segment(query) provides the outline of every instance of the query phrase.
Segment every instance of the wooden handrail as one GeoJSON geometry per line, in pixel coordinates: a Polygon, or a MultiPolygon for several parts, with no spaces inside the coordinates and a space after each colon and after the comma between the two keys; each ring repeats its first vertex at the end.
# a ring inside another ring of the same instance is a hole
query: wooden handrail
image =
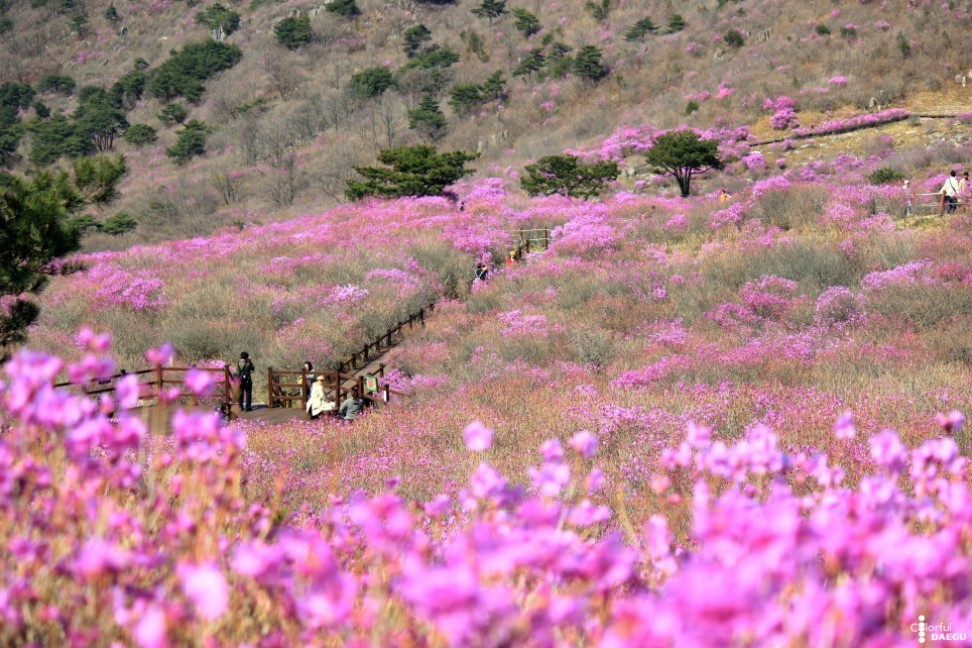
{"type": "MultiPolygon", "coordinates": [[[[139,380],[139,386],[150,388],[147,398],[159,398],[165,385],[184,385],[184,380],[176,378],[166,378],[166,373],[180,372],[184,373],[193,369],[210,373],[222,375],[222,380],[216,380],[217,384],[223,383],[222,398],[224,403],[231,402],[231,382],[228,364],[221,367],[157,367],[116,374],[104,380],[94,380],[82,385],[77,385],[70,381],[53,384],[53,388],[62,388],[79,387],[86,395],[94,395],[108,393],[115,391],[119,379],[129,376],[152,376],[147,380],[139,380]]],[[[181,389],[179,398],[191,398],[195,405],[198,397],[187,390],[181,389]]]]}

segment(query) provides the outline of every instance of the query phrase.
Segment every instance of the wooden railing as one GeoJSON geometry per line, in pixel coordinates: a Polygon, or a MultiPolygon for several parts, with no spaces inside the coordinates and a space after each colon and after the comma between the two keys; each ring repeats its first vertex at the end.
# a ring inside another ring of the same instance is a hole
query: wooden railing
{"type": "Polygon", "coordinates": [[[128,372],[123,371],[103,380],[92,381],[83,385],[76,385],[69,381],[54,384],[54,388],[80,388],[82,392],[88,395],[95,395],[114,392],[120,379],[132,375],[139,376],[140,397],[142,401],[157,399],[167,386],[178,386],[180,390],[178,398],[189,398],[194,406],[198,404],[198,397],[185,387],[185,374],[192,369],[213,374],[217,389],[215,393],[220,395],[222,403],[230,403],[232,399],[231,377],[229,366],[225,365],[217,368],[207,367],[159,367],[128,372]]]}
{"type": "Polygon", "coordinates": [[[533,229],[520,229],[512,231],[516,248],[518,258],[522,258],[522,254],[546,250],[549,246],[551,242],[551,228],[535,228],[533,229]]]}
{"type": "Polygon", "coordinates": [[[396,335],[401,335],[402,329],[406,326],[413,328],[415,323],[419,322],[424,326],[426,313],[434,310],[434,302],[430,302],[427,306],[421,308],[403,321],[399,321],[396,325],[392,326],[382,334],[364,344],[360,351],[353,352],[351,356],[338,365],[338,372],[349,373],[359,368],[359,358],[362,367],[366,366],[372,357],[393,346],[393,340],[396,335]]]}

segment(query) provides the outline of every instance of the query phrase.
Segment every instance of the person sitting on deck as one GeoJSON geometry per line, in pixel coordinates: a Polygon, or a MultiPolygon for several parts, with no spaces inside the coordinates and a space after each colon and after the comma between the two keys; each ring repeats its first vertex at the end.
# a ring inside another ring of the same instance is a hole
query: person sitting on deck
{"type": "Polygon", "coordinates": [[[348,398],[342,403],[338,412],[339,416],[346,421],[352,421],[361,413],[364,407],[364,401],[360,396],[357,385],[352,389],[348,398]]]}
{"type": "Polygon", "coordinates": [[[325,392],[325,377],[322,375],[318,375],[312,385],[310,395],[306,405],[306,410],[312,420],[317,419],[322,413],[335,411],[335,403],[327,399],[325,392]]]}

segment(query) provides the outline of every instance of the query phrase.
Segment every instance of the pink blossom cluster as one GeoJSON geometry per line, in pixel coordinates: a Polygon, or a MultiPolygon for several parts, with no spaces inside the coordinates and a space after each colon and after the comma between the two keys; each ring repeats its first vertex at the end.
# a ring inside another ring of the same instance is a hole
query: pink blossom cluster
{"type": "Polygon", "coordinates": [[[883,124],[891,123],[906,119],[910,116],[910,112],[904,109],[890,109],[882,111],[845,119],[830,121],[811,127],[794,128],[793,136],[803,138],[842,133],[883,124]]]}

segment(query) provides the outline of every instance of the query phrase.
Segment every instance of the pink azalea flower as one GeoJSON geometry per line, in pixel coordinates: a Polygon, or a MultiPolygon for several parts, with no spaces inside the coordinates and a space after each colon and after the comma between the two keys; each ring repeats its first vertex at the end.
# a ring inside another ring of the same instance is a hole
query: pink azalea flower
{"type": "Polygon", "coordinates": [[[206,563],[197,566],[180,565],[178,570],[184,594],[192,601],[199,616],[207,621],[214,621],[224,614],[228,606],[229,595],[227,583],[220,570],[212,563],[206,563]]]}
{"type": "Polygon", "coordinates": [[[464,428],[463,435],[466,447],[469,451],[485,451],[491,447],[493,439],[493,431],[483,425],[480,421],[476,420],[469,424],[464,428]]]}
{"type": "Polygon", "coordinates": [[[586,458],[591,458],[596,454],[598,447],[598,438],[588,430],[583,430],[578,432],[569,440],[568,444],[576,451],[586,458]]]}

